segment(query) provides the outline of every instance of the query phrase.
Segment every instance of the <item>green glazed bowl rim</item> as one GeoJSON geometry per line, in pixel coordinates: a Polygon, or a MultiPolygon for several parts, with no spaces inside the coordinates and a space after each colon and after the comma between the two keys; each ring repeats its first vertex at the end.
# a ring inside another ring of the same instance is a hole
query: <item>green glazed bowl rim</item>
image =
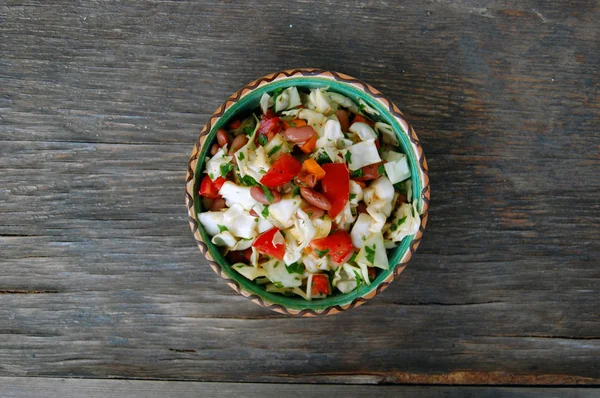
{"type": "Polygon", "coordinates": [[[301,68],[273,73],[249,83],[232,95],[213,113],[201,132],[194,146],[188,165],[186,181],[186,204],[188,211],[190,227],[200,251],[207,259],[210,266],[217,275],[221,276],[232,289],[257,304],[283,314],[307,316],[329,315],[358,306],[375,296],[387,287],[404,269],[419,245],[427,221],[430,196],[429,176],[425,156],[417,136],[396,105],[383,96],[378,90],[363,82],[345,74],[310,68],[301,68]],[[201,201],[198,193],[202,169],[210,147],[215,139],[217,130],[233,121],[235,116],[241,112],[256,108],[263,93],[290,86],[309,87],[327,87],[331,90],[347,96],[356,101],[360,98],[368,105],[380,112],[379,120],[391,124],[400,142],[399,148],[408,156],[412,177],[413,200],[417,200],[417,207],[421,215],[421,226],[415,235],[406,237],[390,255],[390,268],[386,271],[381,271],[376,279],[369,285],[364,285],[347,294],[336,294],[324,299],[308,301],[300,297],[289,297],[267,292],[261,287],[233,270],[213,244],[198,220],[197,214],[201,211],[201,201]]]}

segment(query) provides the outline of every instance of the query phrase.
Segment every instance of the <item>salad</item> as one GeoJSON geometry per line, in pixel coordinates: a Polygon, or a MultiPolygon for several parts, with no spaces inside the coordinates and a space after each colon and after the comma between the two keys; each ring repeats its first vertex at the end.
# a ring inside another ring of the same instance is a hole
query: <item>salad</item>
{"type": "Polygon", "coordinates": [[[397,246],[404,238],[417,233],[421,220],[411,190],[411,175],[406,155],[400,152],[398,139],[390,125],[377,120],[379,113],[361,100],[356,101],[324,88],[305,90],[295,86],[262,95],[259,108],[219,130],[206,160],[199,190],[204,210],[197,217],[214,244],[220,247],[234,270],[263,287],[268,292],[300,296],[308,300],[323,298],[339,292],[348,293],[365,284],[370,285],[380,271],[389,269],[387,251],[397,246]]]}

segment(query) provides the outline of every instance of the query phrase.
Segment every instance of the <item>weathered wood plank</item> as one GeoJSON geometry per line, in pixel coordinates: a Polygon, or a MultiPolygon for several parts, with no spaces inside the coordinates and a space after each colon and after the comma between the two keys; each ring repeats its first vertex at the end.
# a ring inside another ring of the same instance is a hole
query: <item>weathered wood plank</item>
{"type": "Polygon", "coordinates": [[[401,396],[406,397],[453,397],[468,398],[472,397],[483,398],[491,397],[498,398],[520,396],[518,397],[571,398],[597,397],[600,391],[591,389],[561,388],[474,387],[422,386],[360,386],[293,384],[283,384],[180,382],[119,380],[34,378],[2,377],[0,381],[0,393],[6,398],[28,398],[36,396],[58,396],[68,398],[82,397],[91,398],[101,397],[154,398],[173,397],[182,398],[203,396],[218,397],[280,397],[333,396],[356,397],[375,396],[384,398],[401,396]]]}
{"type": "Polygon", "coordinates": [[[353,383],[528,384],[600,383],[600,322],[597,305],[600,295],[599,121],[600,10],[597,2],[464,2],[297,2],[282,12],[280,4],[268,1],[215,5],[204,2],[6,2],[0,6],[0,375],[158,378],[209,381],[252,381],[353,383]],[[295,66],[317,66],[349,73],[378,87],[404,110],[422,138],[431,170],[432,208],[423,244],[400,280],[369,304],[345,314],[325,319],[293,319],[266,311],[237,296],[214,275],[196,249],[186,221],[183,186],[187,157],[202,125],[218,104],[243,84],[266,73],[295,66]]]}

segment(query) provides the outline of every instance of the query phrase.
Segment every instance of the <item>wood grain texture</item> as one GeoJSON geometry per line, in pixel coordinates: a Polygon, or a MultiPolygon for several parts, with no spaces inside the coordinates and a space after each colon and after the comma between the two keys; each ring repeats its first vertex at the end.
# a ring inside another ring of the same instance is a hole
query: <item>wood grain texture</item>
{"type": "Polygon", "coordinates": [[[575,398],[598,397],[599,390],[575,388],[472,387],[442,386],[359,386],[337,385],[242,383],[153,381],[110,380],[8,377],[1,377],[0,382],[0,390],[4,398],[16,398],[47,397],[50,390],[52,397],[74,398],[78,397],[93,398],[105,397],[118,398],[167,398],[172,397],[183,398],[204,396],[217,397],[234,397],[261,398],[278,397],[303,398],[307,396],[326,396],[361,397],[374,396],[384,398],[401,396],[406,397],[487,398],[524,397],[539,398],[575,398]]]}
{"type": "Polygon", "coordinates": [[[600,131],[600,31],[598,2],[490,1],[357,2],[299,1],[282,7],[281,2],[101,1],[9,1],[0,2],[0,376],[96,377],[214,381],[277,382],[495,384],[600,384],[600,228],[600,131]],[[302,66],[336,70],[362,79],[379,89],[403,110],[421,138],[430,168],[432,199],[428,226],[419,250],[399,280],[374,300],[343,315],[322,319],[293,319],[263,309],[234,294],[208,267],[195,246],[186,219],[183,190],[187,158],[200,129],[215,108],[242,85],[269,72],[302,66]]]}

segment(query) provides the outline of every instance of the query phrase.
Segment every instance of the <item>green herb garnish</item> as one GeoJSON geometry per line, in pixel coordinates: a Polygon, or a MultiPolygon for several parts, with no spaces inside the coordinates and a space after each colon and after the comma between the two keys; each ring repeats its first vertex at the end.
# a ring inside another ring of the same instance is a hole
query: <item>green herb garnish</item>
{"type": "Polygon", "coordinates": [[[331,163],[332,161],[326,152],[321,152],[316,159],[317,163],[318,163],[321,165],[327,163],[331,163]]]}
{"type": "Polygon", "coordinates": [[[296,262],[294,262],[294,263],[288,266],[286,264],[286,269],[289,274],[295,273],[299,274],[303,274],[305,267],[303,264],[296,262]]]}
{"type": "Polygon", "coordinates": [[[243,159],[244,161],[245,156],[243,152],[240,152],[238,155],[238,160],[242,161],[243,159]]]}
{"type": "Polygon", "coordinates": [[[259,134],[258,139],[259,144],[263,146],[267,145],[269,141],[268,142],[268,138],[265,135],[261,134],[259,134]]]}
{"type": "Polygon", "coordinates": [[[279,262],[278,260],[274,265],[273,268],[277,268],[280,263],[279,262]]]}
{"type": "Polygon", "coordinates": [[[345,156],[345,160],[349,163],[353,162],[352,161],[351,158],[352,160],[352,155],[350,151],[346,151],[345,156]]]}
{"type": "Polygon", "coordinates": [[[225,178],[230,171],[234,168],[233,164],[229,163],[225,164],[221,164],[220,169],[221,177],[225,178]]]}
{"type": "Polygon", "coordinates": [[[357,254],[355,253],[354,252],[350,260],[349,261],[357,262],[356,261],[357,254]]]}
{"type": "Polygon", "coordinates": [[[296,186],[295,185],[292,191],[293,198],[294,197],[300,195],[300,187],[296,186]]]}
{"type": "Polygon", "coordinates": [[[228,228],[226,226],[220,225],[218,223],[217,227],[218,225],[219,230],[221,233],[225,231],[228,231],[228,228]]]}
{"type": "Polygon", "coordinates": [[[372,248],[368,246],[365,246],[366,253],[366,259],[372,264],[374,264],[374,262],[376,251],[376,244],[374,244],[372,248]]]}
{"type": "Polygon", "coordinates": [[[355,199],[357,195],[355,194],[350,194],[349,196],[349,200],[351,200],[355,199]]]}
{"type": "Polygon", "coordinates": [[[282,145],[278,145],[274,147],[268,152],[267,156],[268,154],[269,158],[271,156],[277,152],[281,149],[282,145]]]}
{"type": "Polygon", "coordinates": [[[268,206],[264,206],[263,211],[262,209],[261,213],[264,218],[267,218],[269,215],[269,211],[268,206]]]}
{"type": "Polygon", "coordinates": [[[354,272],[356,280],[357,286],[358,287],[365,283],[364,282],[364,281],[360,274],[355,270],[352,272],[354,272]]]}
{"type": "Polygon", "coordinates": [[[379,165],[378,170],[377,170],[379,175],[384,176],[386,175],[384,164],[380,164],[382,165],[379,165]]]}
{"type": "Polygon", "coordinates": [[[265,197],[269,203],[273,203],[274,199],[274,197],[271,191],[265,186],[261,186],[263,192],[265,197]]]}
{"type": "Polygon", "coordinates": [[[361,177],[363,174],[363,170],[361,169],[357,169],[359,170],[352,171],[351,174],[352,177],[361,177]]]}
{"type": "Polygon", "coordinates": [[[315,249],[315,252],[320,259],[329,253],[329,249],[322,250],[315,249]]]}
{"type": "Polygon", "coordinates": [[[255,186],[259,185],[254,178],[249,175],[245,175],[247,176],[241,177],[238,179],[241,185],[248,186],[255,186]]]}

